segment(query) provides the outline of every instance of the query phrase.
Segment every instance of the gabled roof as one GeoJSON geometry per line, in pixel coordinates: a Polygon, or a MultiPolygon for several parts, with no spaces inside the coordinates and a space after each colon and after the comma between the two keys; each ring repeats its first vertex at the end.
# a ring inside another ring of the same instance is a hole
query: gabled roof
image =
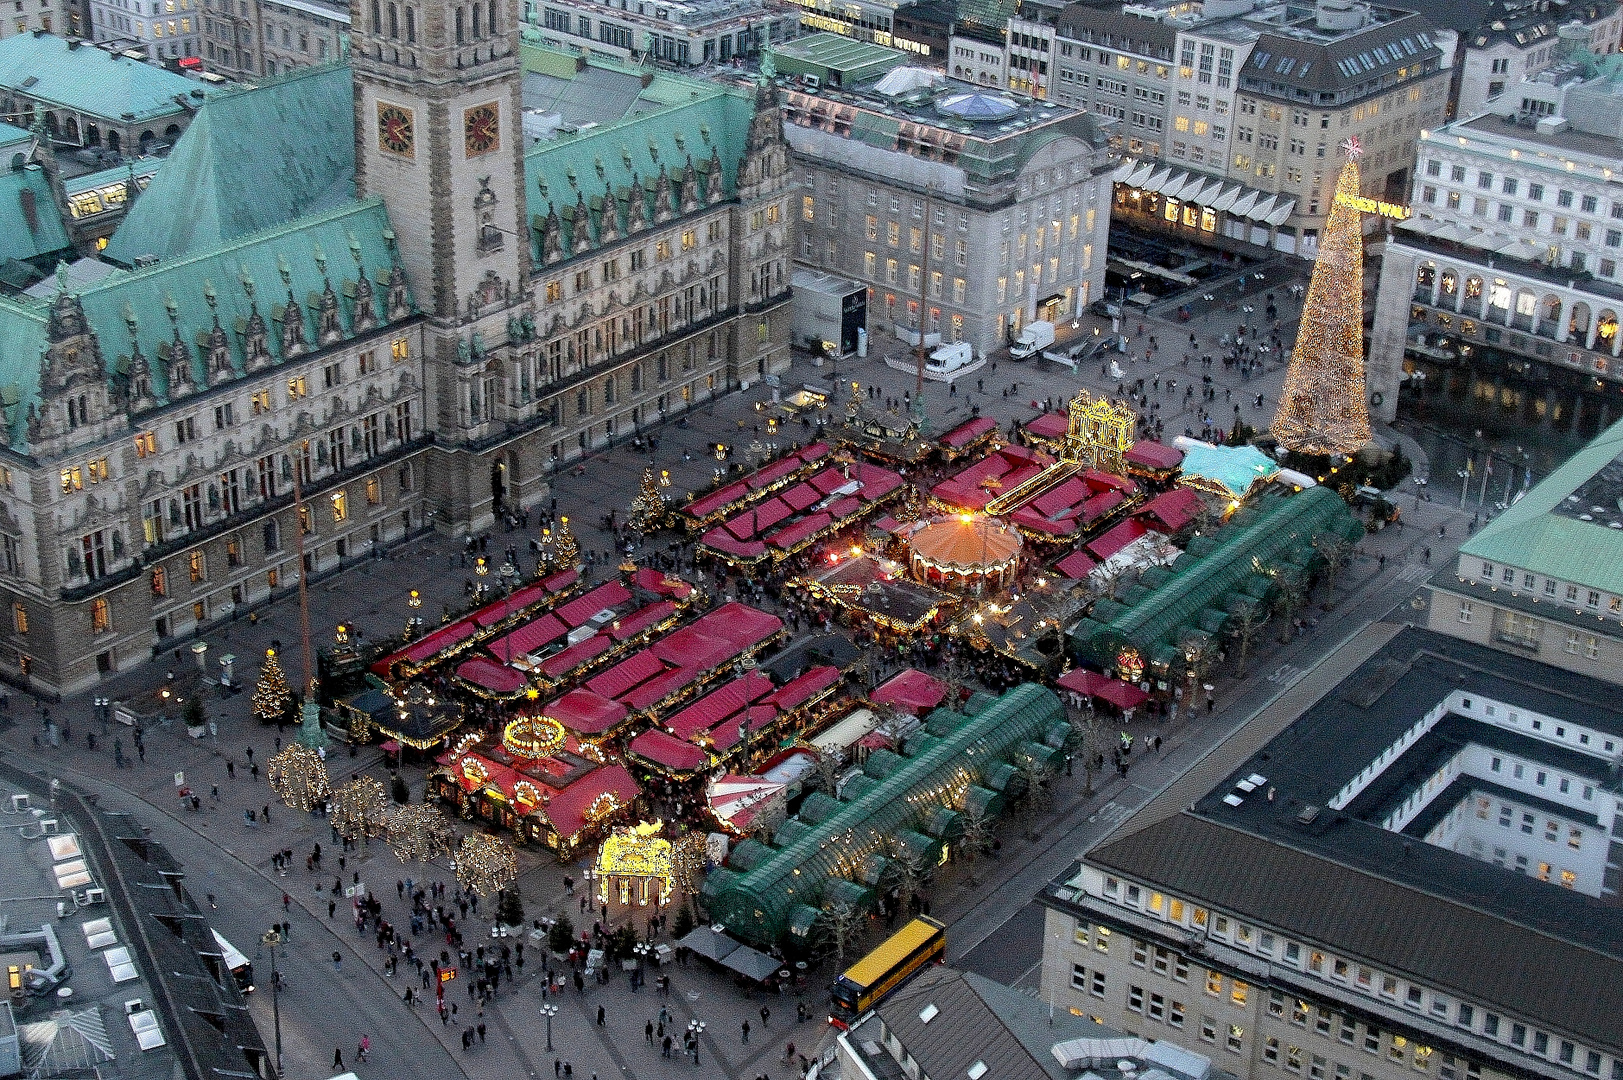
{"type": "MultiPolygon", "coordinates": [[[[1623,422],[1613,425],[1465,542],[1460,554],[1531,571],[1614,594],[1623,594],[1623,530],[1611,528],[1606,515],[1593,515],[1596,520],[1584,521],[1580,516],[1557,513],[1570,497],[1604,472],[1623,473],[1623,422]]],[[[1617,507],[1608,507],[1612,517],[1617,517],[1617,507]]]]}
{"type": "Polygon", "coordinates": [[[210,92],[204,85],[164,69],[85,44],[48,34],[22,33],[0,40],[0,87],[21,92],[34,99],[56,104],[92,117],[119,118],[129,113],[139,122],[173,115],[200,104],[210,92]],[[184,98],[188,105],[183,106],[176,97],[184,98]]]}
{"type": "Polygon", "coordinates": [[[169,259],[210,249],[252,233],[281,226],[296,217],[333,208],[354,198],[354,109],[349,65],[301,69],[276,81],[213,96],[182,135],[161,172],[138,199],[108,245],[106,257],[127,266],[143,255],[169,259]]]}
{"type": "Polygon", "coordinates": [[[0,172],[0,263],[11,259],[26,260],[63,251],[71,247],[58,206],[43,170],[36,166],[29,166],[22,169],[0,172]]]}
{"type": "MultiPolygon", "coordinates": [[[[204,290],[212,289],[221,326],[226,330],[235,371],[243,372],[242,329],[255,309],[267,325],[271,356],[281,359],[278,328],[290,293],[300,306],[305,323],[305,341],[315,348],[317,305],[328,282],[339,297],[339,321],[346,338],[354,333],[354,302],[350,294],[360,272],[368,276],[377,325],[386,325],[387,277],[395,261],[383,201],[373,198],[297,219],[282,226],[200,254],[132,270],[115,270],[77,293],[89,329],[97,335],[108,376],[127,367],[131,346],[131,319],[142,353],[152,367],[155,393],[166,398],[169,388],[163,358],[177,333],[192,353],[192,379],[197,386],[208,386],[204,349],[198,343],[214,324],[204,290]],[[168,305],[172,300],[176,314],[172,324],[168,305]]],[[[37,399],[41,354],[44,348],[51,301],[31,298],[0,298],[0,396],[13,447],[26,449],[25,419],[28,405],[37,399]]]]}
{"type": "Polygon", "coordinates": [[[731,198],[755,108],[753,95],[739,88],[685,79],[689,98],[669,107],[632,115],[573,136],[564,134],[529,147],[524,158],[526,205],[531,216],[533,256],[542,258],[537,233],[554,207],[561,218],[561,246],[567,260],[573,251],[578,207],[584,205],[589,221],[582,223],[595,246],[603,235],[605,195],[614,194],[614,227],[622,237],[630,232],[633,182],[647,209],[647,222],[654,223],[656,185],[662,170],[669,177],[669,211],[678,215],[679,180],[690,163],[694,168],[702,205],[713,160],[721,165],[723,198],[731,198]]]}

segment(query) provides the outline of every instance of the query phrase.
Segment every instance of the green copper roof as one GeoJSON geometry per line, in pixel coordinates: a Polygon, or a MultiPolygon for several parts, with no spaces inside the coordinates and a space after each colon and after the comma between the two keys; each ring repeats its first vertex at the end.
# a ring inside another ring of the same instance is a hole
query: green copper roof
{"type": "Polygon", "coordinates": [[[106,258],[126,266],[147,255],[168,259],[211,249],[236,238],[284,224],[297,216],[338,206],[354,198],[354,114],[350,71],[347,65],[300,69],[283,78],[256,86],[223,92],[211,98],[182,135],[161,172],[139,198],[107,247],[106,258]]]}
{"type": "Polygon", "coordinates": [[[32,137],[31,133],[24,129],[8,123],[0,122],[0,148],[6,148],[18,143],[31,141],[32,137]]]}
{"type": "Polygon", "coordinates": [[[119,118],[130,112],[138,122],[178,114],[184,109],[176,97],[184,98],[190,108],[200,105],[208,92],[202,84],[159,67],[48,34],[22,33],[0,40],[0,87],[21,91],[39,101],[55,104],[95,117],[119,118]]]}
{"type": "MultiPolygon", "coordinates": [[[[532,146],[525,153],[525,193],[532,224],[533,255],[540,260],[549,209],[555,209],[560,219],[560,241],[566,258],[573,253],[579,214],[585,210],[584,226],[593,247],[603,239],[605,195],[613,191],[613,227],[622,237],[632,231],[633,185],[645,208],[647,224],[654,224],[660,175],[666,175],[668,207],[673,216],[679,214],[682,176],[691,163],[701,204],[708,203],[709,173],[718,164],[722,172],[721,197],[732,198],[738,165],[743,155],[754,110],[754,96],[746,89],[695,80],[666,77],[687,90],[680,102],[571,135],[564,134],[532,146]]],[[[678,98],[675,86],[667,93],[678,98]]]]}
{"type": "MultiPolygon", "coordinates": [[[[166,368],[177,337],[191,354],[191,379],[197,387],[207,386],[207,343],[216,314],[227,338],[232,370],[244,374],[244,344],[255,312],[264,321],[271,358],[283,360],[282,329],[290,298],[297,303],[308,351],[318,348],[318,312],[329,285],[336,300],[342,338],[356,334],[358,277],[366,274],[375,324],[385,325],[389,274],[394,265],[393,238],[381,199],[373,198],[294,220],[282,227],[248,237],[206,253],[166,261],[138,270],[115,270],[78,294],[88,326],[97,336],[109,377],[131,370],[132,336],[151,368],[155,394],[162,400],[170,391],[166,368]]],[[[4,297],[0,302],[0,393],[13,447],[26,452],[26,416],[29,405],[37,400],[41,353],[44,348],[51,301],[4,297]]]]}
{"type": "Polygon", "coordinates": [[[44,173],[37,165],[0,173],[0,263],[10,259],[28,260],[62,251],[71,246],[59,210],[44,173]]]}
{"type": "Polygon", "coordinates": [[[1605,512],[1586,522],[1578,515],[1589,510],[1583,499],[1571,504],[1568,498],[1608,472],[1614,489],[1623,470],[1623,421],[1613,425],[1460,546],[1461,555],[1505,565],[1617,595],[1623,593],[1623,530],[1610,528],[1609,519],[1619,517],[1620,506],[1602,506],[1605,512]]]}

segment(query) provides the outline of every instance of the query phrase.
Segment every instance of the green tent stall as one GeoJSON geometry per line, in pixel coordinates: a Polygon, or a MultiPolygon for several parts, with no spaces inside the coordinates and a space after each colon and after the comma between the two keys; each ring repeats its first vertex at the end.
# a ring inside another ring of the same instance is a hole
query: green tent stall
{"type": "Polygon", "coordinates": [[[956,842],[963,834],[963,822],[961,812],[944,807],[937,807],[928,814],[921,827],[925,834],[949,844],[956,842]]]}
{"type": "Polygon", "coordinates": [[[1000,817],[1007,803],[1002,794],[992,789],[976,785],[966,789],[963,799],[963,807],[966,812],[974,812],[989,820],[1000,817]]]}
{"type": "Polygon", "coordinates": [[[766,845],[754,839],[744,839],[734,847],[727,860],[729,868],[742,872],[747,871],[771,857],[772,849],[766,845]]]}
{"type": "Polygon", "coordinates": [[[802,802],[797,815],[802,822],[813,825],[820,824],[839,812],[841,805],[839,800],[821,791],[809,793],[802,802]]]}
{"type": "Polygon", "coordinates": [[[982,777],[995,768],[1014,772],[1008,762],[1028,745],[1042,746],[1042,735],[1064,722],[1064,706],[1050,690],[1035,684],[1021,684],[999,698],[976,696],[962,715],[938,710],[928,723],[937,740],[910,757],[897,756],[895,765],[882,780],[867,776],[848,782],[837,813],[793,836],[786,825],[777,835],[790,842],[777,846],[770,857],[742,873],[727,869],[712,870],[700,895],[711,919],[742,939],[757,945],[773,945],[791,931],[792,914],[801,906],[826,906],[840,900],[862,909],[872,903],[873,891],[859,883],[869,878],[869,857],[882,856],[893,838],[937,859],[944,838],[931,835],[940,810],[968,804],[988,813],[1002,811],[1002,797],[982,786],[982,777]]]}
{"type": "Polygon", "coordinates": [[[1118,668],[1124,657],[1136,656],[1141,664],[1150,662],[1160,645],[1176,645],[1189,628],[1209,629],[1212,621],[1202,622],[1203,612],[1222,612],[1228,597],[1238,591],[1252,596],[1251,582],[1273,572],[1304,574],[1307,568],[1296,561],[1300,552],[1315,552],[1314,542],[1333,536],[1355,541],[1362,529],[1344,502],[1331,488],[1315,487],[1294,493],[1268,492],[1239,514],[1216,535],[1191,545],[1175,565],[1176,573],[1149,596],[1123,611],[1096,605],[1091,617],[1080,622],[1070,636],[1070,649],[1079,659],[1104,669],[1118,668]]]}

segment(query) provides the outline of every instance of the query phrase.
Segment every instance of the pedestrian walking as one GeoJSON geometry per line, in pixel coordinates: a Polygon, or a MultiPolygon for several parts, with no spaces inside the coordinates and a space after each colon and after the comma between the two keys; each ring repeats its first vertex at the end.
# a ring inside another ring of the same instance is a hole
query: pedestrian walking
{"type": "Polygon", "coordinates": [[[596,1018],[596,1025],[599,1027],[606,1027],[606,1011],[604,1005],[599,1005],[597,1009],[596,1018]]]}
{"type": "Polygon", "coordinates": [[[747,1019],[742,1022],[742,1044],[746,1046],[749,1042],[749,1038],[751,1026],[747,1019]]]}
{"type": "Polygon", "coordinates": [[[645,1025],[645,1037],[650,1046],[654,1045],[654,1022],[650,1019],[645,1025]]]}
{"type": "Polygon", "coordinates": [[[759,1012],[763,1028],[768,1026],[770,1014],[770,1009],[764,1005],[760,1008],[759,1012]]]}

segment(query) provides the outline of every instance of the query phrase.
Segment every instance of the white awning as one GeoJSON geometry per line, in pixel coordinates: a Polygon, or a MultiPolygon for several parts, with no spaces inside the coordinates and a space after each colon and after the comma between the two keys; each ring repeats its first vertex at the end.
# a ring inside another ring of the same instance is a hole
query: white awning
{"type": "Polygon", "coordinates": [[[1211,209],[1218,212],[1224,212],[1229,211],[1240,197],[1247,189],[1242,186],[1236,185],[1222,189],[1221,193],[1209,204],[1211,209]]]}
{"type": "Polygon", "coordinates": [[[1124,183],[1138,167],[1137,159],[1128,158],[1121,161],[1114,170],[1112,179],[1114,183],[1124,183]]]}
{"type": "Polygon", "coordinates": [[[1459,243],[1470,231],[1458,223],[1446,223],[1444,226],[1431,234],[1435,239],[1459,243]]]}
{"type": "Polygon", "coordinates": [[[1461,238],[1460,242],[1468,246],[1487,251],[1493,251],[1503,244],[1504,238],[1499,235],[1472,229],[1461,238]]]}
{"type": "Polygon", "coordinates": [[[1153,175],[1141,186],[1149,192],[1160,193],[1164,191],[1168,181],[1174,171],[1167,167],[1163,167],[1154,171],[1153,175]]]}
{"type": "Polygon", "coordinates": [[[1179,198],[1185,201],[1195,201],[1207,182],[1207,178],[1200,173],[1189,173],[1178,194],[1179,198]]]}
{"type": "Polygon", "coordinates": [[[1271,227],[1278,227],[1292,214],[1296,205],[1296,199],[1286,199],[1271,213],[1263,220],[1271,227]]]}
{"type": "Polygon", "coordinates": [[[1194,196],[1195,201],[1208,208],[1212,208],[1213,201],[1223,189],[1223,183],[1219,180],[1211,179],[1206,182],[1198,194],[1194,196]]]}
{"type": "Polygon", "coordinates": [[[1258,202],[1243,216],[1260,223],[1264,221],[1267,215],[1277,207],[1279,197],[1260,193],[1258,202]]]}
{"type": "Polygon", "coordinates": [[[1232,217],[1246,217],[1255,206],[1262,193],[1248,189],[1244,189],[1241,197],[1229,207],[1228,212],[1232,217]]]}
{"type": "Polygon", "coordinates": [[[1140,165],[1126,182],[1130,187],[1141,188],[1155,169],[1155,165],[1151,163],[1140,165]]]}
{"type": "Polygon", "coordinates": [[[1503,255],[1529,259],[1534,257],[1533,250],[1534,246],[1531,242],[1520,239],[1512,239],[1495,249],[1495,253],[1503,255]]]}

